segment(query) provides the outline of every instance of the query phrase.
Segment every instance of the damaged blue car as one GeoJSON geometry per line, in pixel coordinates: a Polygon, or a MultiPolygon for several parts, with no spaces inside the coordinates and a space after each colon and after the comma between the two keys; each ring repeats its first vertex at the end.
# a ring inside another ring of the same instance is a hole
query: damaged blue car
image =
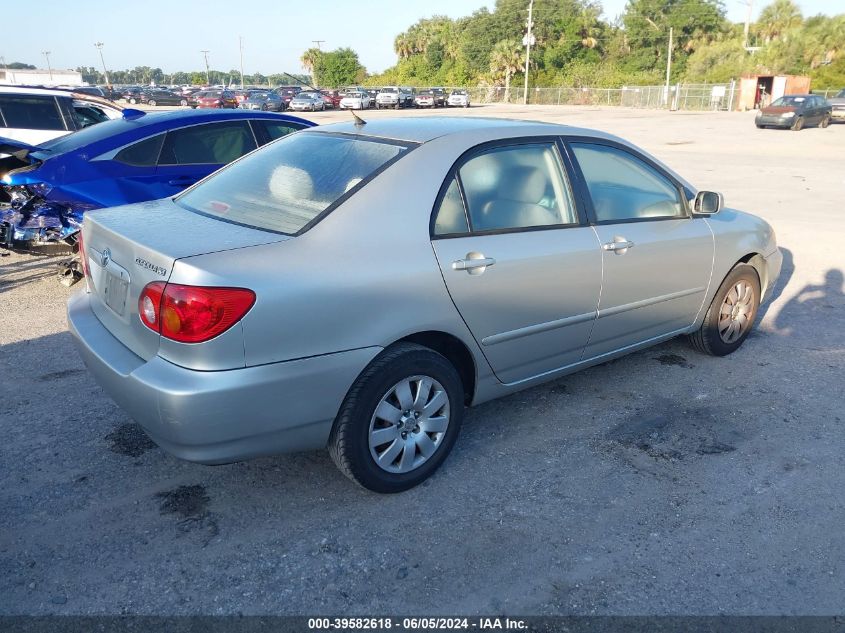
{"type": "Polygon", "coordinates": [[[149,113],[127,108],[123,116],[35,146],[0,138],[0,246],[28,250],[44,245],[65,242],[73,248],[85,211],[171,197],[228,163],[271,141],[314,124],[299,117],[258,111],[230,110],[199,110],[149,113]]]}

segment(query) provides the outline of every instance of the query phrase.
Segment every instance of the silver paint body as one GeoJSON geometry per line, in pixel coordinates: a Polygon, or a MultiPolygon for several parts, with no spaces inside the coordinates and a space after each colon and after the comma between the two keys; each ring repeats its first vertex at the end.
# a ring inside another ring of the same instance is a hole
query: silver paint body
{"type": "MultiPolygon", "coordinates": [[[[164,448],[185,459],[213,463],[324,446],[341,403],[357,376],[383,348],[423,331],[446,334],[461,342],[472,356],[475,376],[472,404],[481,403],[697,329],[721,281],[741,259],[757,268],[764,294],[772,289],[782,262],[771,226],[757,217],[727,208],[713,216],[611,225],[592,225],[431,240],[429,229],[433,206],[450,167],[467,151],[482,143],[526,137],[579,136],[625,142],[600,132],[540,123],[484,119],[427,117],[373,121],[360,129],[347,122],[298,133],[340,133],[396,139],[419,143],[310,229],[295,238],[231,224],[187,211],[169,199],[87,213],[83,231],[90,271],[88,288],[69,300],[69,325],[85,361],[99,382],[164,448]],[[257,303],[237,325],[205,344],[184,344],[161,338],[141,324],[136,310],[139,293],[147,283],[158,280],[183,284],[245,287],[256,291],[257,303]],[[104,300],[105,280],[125,277],[129,291],[122,315],[104,300]],[[474,251],[496,260],[481,274],[471,274],[452,265],[474,251]],[[602,249],[603,244],[623,237],[636,245],[622,253],[602,249]],[[104,269],[100,257],[107,247],[112,257],[104,269]]],[[[695,188],[674,175],[694,196],[695,188]]]]}

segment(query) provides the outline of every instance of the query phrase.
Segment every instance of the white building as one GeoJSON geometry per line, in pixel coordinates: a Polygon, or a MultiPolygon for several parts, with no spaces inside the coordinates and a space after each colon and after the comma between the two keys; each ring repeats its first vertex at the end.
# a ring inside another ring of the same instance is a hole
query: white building
{"type": "Polygon", "coordinates": [[[26,85],[50,87],[55,86],[84,86],[81,73],[72,70],[60,69],[47,70],[43,69],[16,69],[0,68],[0,85],[26,85]]]}

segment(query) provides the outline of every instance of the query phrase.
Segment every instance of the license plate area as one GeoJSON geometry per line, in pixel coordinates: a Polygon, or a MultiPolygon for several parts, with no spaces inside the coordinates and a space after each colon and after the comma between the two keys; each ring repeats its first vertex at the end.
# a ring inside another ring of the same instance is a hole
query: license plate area
{"type": "Polygon", "coordinates": [[[118,315],[123,316],[125,309],[129,286],[129,282],[128,278],[123,278],[122,274],[116,274],[106,268],[101,290],[104,303],[118,315]]]}

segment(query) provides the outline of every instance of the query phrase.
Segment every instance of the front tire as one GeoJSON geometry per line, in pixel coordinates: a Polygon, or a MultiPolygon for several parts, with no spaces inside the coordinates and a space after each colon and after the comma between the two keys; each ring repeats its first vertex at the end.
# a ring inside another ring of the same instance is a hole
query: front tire
{"type": "Polygon", "coordinates": [[[183,107],[188,105],[188,101],[184,99],[180,101],[180,105],[183,106],[183,107]]]}
{"type": "Polygon", "coordinates": [[[759,277],[754,267],[747,264],[737,264],[722,283],[713,299],[700,329],[689,337],[694,348],[703,353],[718,356],[725,356],[737,350],[747,337],[753,327],[760,301],[760,284],[759,277]]]}
{"type": "Polygon", "coordinates": [[[430,477],[448,456],[458,436],[463,416],[464,390],[457,370],[445,357],[425,347],[408,343],[399,343],[388,348],[372,361],[355,382],[344,400],[330,434],[328,448],[333,461],[346,476],[367,489],[381,493],[396,493],[412,488],[430,477]]]}
{"type": "Polygon", "coordinates": [[[800,116],[796,118],[791,127],[791,130],[796,132],[802,130],[804,125],[804,118],[800,116]]]}
{"type": "Polygon", "coordinates": [[[149,100],[148,103],[149,106],[155,107],[156,105],[156,101],[154,100],[149,100]]]}

